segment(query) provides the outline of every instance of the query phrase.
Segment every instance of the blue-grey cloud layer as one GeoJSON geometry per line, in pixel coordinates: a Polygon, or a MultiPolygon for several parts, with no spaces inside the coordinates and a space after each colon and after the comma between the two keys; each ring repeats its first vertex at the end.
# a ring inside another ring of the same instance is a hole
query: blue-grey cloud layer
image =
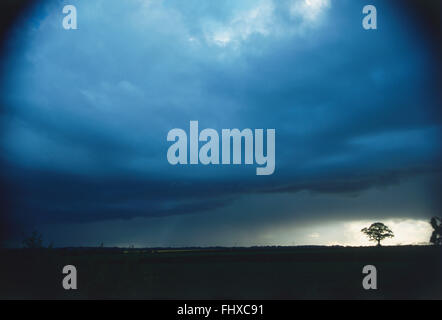
{"type": "MultiPolygon", "coordinates": [[[[135,1],[70,1],[77,7],[79,30],[63,31],[61,23],[63,2],[57,1],[37,9],[33,16],[18,27],[13,45],[4,76],[2,120],[4,124],[1,146],[4,165],[3,176],[14,190],[14,218],[22,222],[83,222],[186,214],[216,210],[233,204],[244,196],[268,193],[291,193],[306,190],[322,193],[356,195],[374,187],[387,186],[424,174],[439,172],[441,123],[439,113],[436,66],[429,45],[411,30],[412,25],[392,6],[379,2],[380,24],[378,31],[364,31],[361,26],[363,1],[312,1],[310,7],[303,1],[135,1]],[[198,120],[201,128],[276,128],[276,171],[272,177],[255,177],[255,167],[171,167],[167,161],[167,132],[175,127],[188,129],[189,120],[198,120]]],[[[267,216],[269,212],[255,212],[248,215],[267,216]]],[[[353,215],[363,214],[363,208],[355,208],[353,215]]]]}

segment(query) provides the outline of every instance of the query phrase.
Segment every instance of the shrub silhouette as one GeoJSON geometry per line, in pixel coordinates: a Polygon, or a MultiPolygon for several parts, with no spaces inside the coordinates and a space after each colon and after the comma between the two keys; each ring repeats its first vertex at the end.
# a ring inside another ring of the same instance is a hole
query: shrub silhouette
{"type": "Polygon", "coordinates": [[[385,239],[386,238],[390,238],[394,237],[394,235],[392,231],[384,224],[379,222],[375,222],[371,226],[367,228],[364,228],[360,231],[367,235],[370,241],[375,241],[377,242],[377,246],[381,246],[381,241],[385,239]]]}
{"type": "Polygon", "coordinates": [[[430,223],[434,230],[432,234],[430,239],[430,243],[432,243],[435,245],[442,245],[442,218],[438,217],[433,217],[430,222],[430,223]]]}
{"type": "Polygon", "coordinates": [[[24,248],[31,249],[38,249],[43,248],[43,238],[42,234],[38,233],[37,231],[33,231],[31,235],[27,237],[26,236],[22,242],[24,248]]]}

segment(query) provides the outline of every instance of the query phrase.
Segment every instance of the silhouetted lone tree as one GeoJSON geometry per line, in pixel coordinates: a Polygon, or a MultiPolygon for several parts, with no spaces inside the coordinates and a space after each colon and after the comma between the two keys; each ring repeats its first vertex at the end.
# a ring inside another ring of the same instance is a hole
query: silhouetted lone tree
{"type": "Polygon", "coordinates": [[[434,230],[429,241],[435,245],[442,245],[442,218],[437,217],[433,217],[430,222],[430,223],[434,230]]]}
{"type": "Polygon", "coordinates": [[[378,222],[372,224],[369,228],[364,228],[360,231],[367,235],[370,241],[375,241],[377,242],[377,246],[381,246],[380,242],[386,238],[390,238],[394,237],[394,235],[392,231],[385,224],[378,222]]]}

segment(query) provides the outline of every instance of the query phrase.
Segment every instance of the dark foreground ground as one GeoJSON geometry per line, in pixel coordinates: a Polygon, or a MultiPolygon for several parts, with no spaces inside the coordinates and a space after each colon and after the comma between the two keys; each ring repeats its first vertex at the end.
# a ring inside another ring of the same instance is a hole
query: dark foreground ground
{"type": "Polygon", "coordinates": [[[0,299],[18,298],[35,299],[187,299],[442,299],[442,250],[431,247],[390,247],[374,248],[294,247],[290,248],[259,248],[247,249],[179,250],[71,249],[49,249],[37,251],[19,250],[4,250],[0,252],[0,299]],[[62,287],[62,267],[69,264],[76,266],[78,273],[78,290],[65,291],[62,287]],[[375,265],[378,272],[378,290],[367,291],[362,288],[362,270],[365,265],[375,265]]]}

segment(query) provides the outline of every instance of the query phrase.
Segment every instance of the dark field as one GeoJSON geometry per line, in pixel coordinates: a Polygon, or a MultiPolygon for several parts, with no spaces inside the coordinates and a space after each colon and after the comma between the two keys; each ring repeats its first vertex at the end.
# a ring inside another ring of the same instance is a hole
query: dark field
{"type": "Polygon", "coordinates": [[[34,251],[22,250],[3,250],[0,254],[0,298],[54,299],[442,299],[442,250],[432,247],[384,247],[380,248],[304,247],[283,248],[222,249],[204,250],[192,249],[180,251],[176,250],[129,249],[46,249],[34,251]],[[365,291],[362,287],[362,267],[369,264],[376,266],[378,273],[378,290],[365,291]],[[74,265],[78,272],[78,290],[65,291],[62,287],[62,267],[69,264],[74,265]]]}

